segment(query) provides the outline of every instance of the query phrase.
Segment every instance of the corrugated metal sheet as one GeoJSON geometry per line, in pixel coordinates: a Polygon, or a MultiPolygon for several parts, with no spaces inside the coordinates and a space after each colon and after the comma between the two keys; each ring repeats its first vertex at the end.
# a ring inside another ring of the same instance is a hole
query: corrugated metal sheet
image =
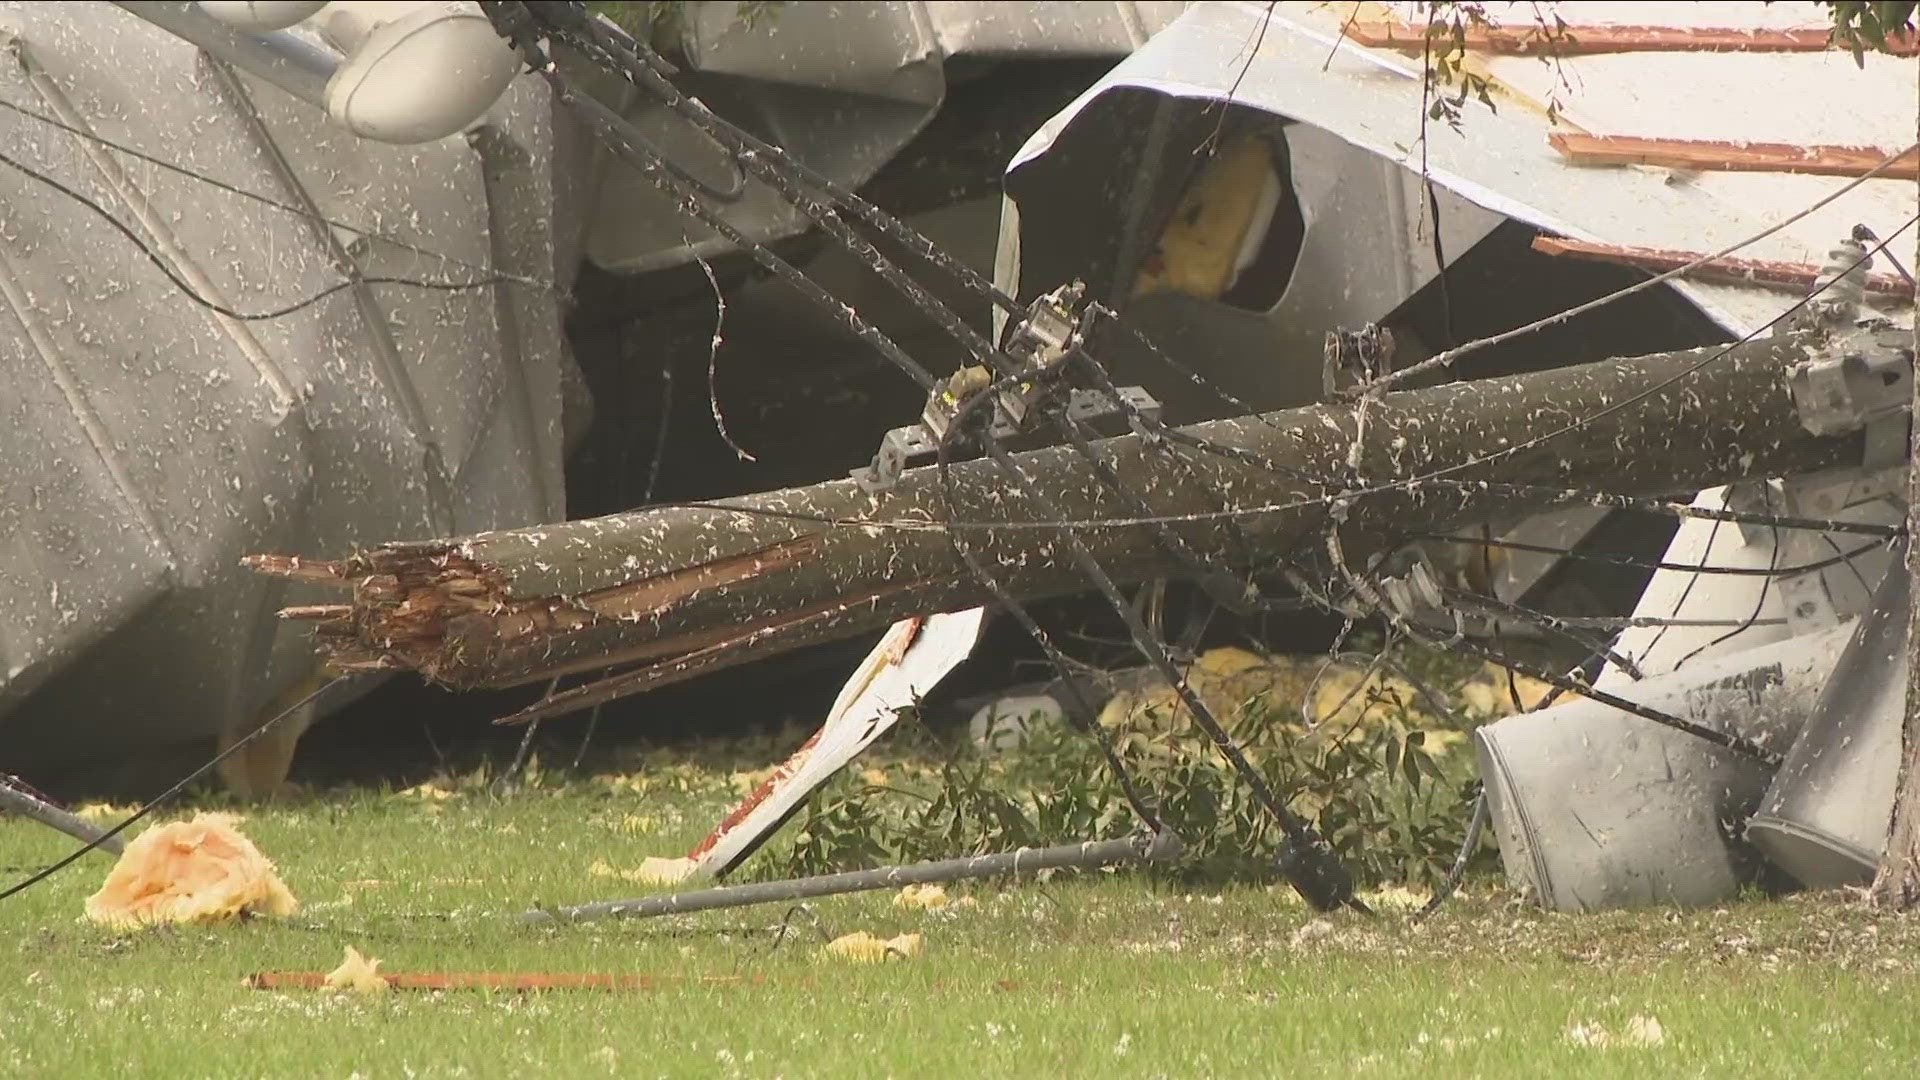
{"type": "MultiPolygon", "coordinates": [[[[1757,233],[1847,182],[1831,177],[1725,172],[1683,178],[1663,169],[1571,166],[1547,143],[1549,99],[1590,133],[1778,142],[1876,145],[1898,150],[1914,143],[1917,60],[1868,55],[1863,69],[1847,54],[1635,53],[1562,58],[1476,57],[1473,62],[1497,82],[1497,111],[1469,101],[1460,132],[1437,122],[1424,124],[1420,59],[1342,41],[1340,32],[1354,6],[1217,2],[1198,4],[1064,111],[1021,150],[1012,171],[1043,155],[1088,103],[1119,88],[1135,87],[1188,98],[1225,99],[1302,122],[1418,175],[1422,169],[1451,192],[1487,210],[1578,239],[1672,249],[1714,251],[1757,233]]],[[[1856,222],[1889,236],[1915,212],[1913,183],[1874,179],[1838,202],[1741,251],[1752,258],[1820,262],[1856,222]]],[[[1775,27],[1827,26],[1825,10],[1811,3],[1564,3],[1551,7],[1566,22],[1775,27]]],[[[1677,289],[1729,330],[1743,334],[1775,316],[1792,300],[1775,290],[1682,282],[1677,289]]],[[[1487,5],[1497,20],[1532,24],[1535,4],[1487,5]]]]}
{"type": "MultiPolygon", "coordinates": [[[[1413,185],[1425,170],[1442,190],[1442,236],[1451,259],[1485,231],[1486,218],[1510,218],[1585,241],[1710,253],[1750,238],[1849,184],[1846,178],[1768,173],[1679,173],[1661,168],[1573,166],[1551,147],[1549,109],[1590,134],[1904,148],[1914,143],[1920,60],[1868,55],[1861,66],[1848,53],[1633,53],[1540,58],[1473,54],[1466,63],[1494,81],[1495,110],[1469,100],[1458,131],[1424,116],[1420,57],[1360,46],[1341,37],[1349,17],[1387,15],[1387,5],[1217,2],[1198,4],[1036,133],[1010,165],[1008,187],[1018,198],[1026,174],[1062,173],[1003,234],[1002,284],[1017,282],[1019,247],[1039,244],[1089,190],[1086,145],[1109,133],[1128,93],[1143,90],[1185,101],[1231,101],[1282,118],[1293,155],[1294,185],[1307,221],[1300,261],[1279,307],[1260,316],[1259,353],[1242,339],[1212,353],[1261,358],[1240,367],[1292,370],[1268,377],[1316,394],[1320,333],[1385,318],[1435,272],[1428,248],[1432,225],[1413,185]]],[[[1712,627],[1629,630],[1620,648],[1639,656],[1658,642],[1668,658],[1746,648],[1787,634],[1781,593],[1750,577],[1751,590],[1697,587],[1696,575],[1662,570],[1648,589],[1645,614],[1759,619],[1763,624],[1732,635],[1712,627]]],[[[1486,5],[1493,19],[1530,28],[1544,11],[1575,26],[1607,24],[1765,28],[1827,27],[1826,9],[1810,3],[1574,3],[1486,5]]],[[[1890,237],[1920,208],[1913,181],[1871,179],[1822,209],[1740,250],[1739,257],[1820,264],[1858,222],[1890,237]]],[[[1773,536],[1691,521],[1682,525],[1668,560],[1759,568],[1813,560],[1774,547],[1773,536]]],[[[1795,305],[1789,290],[1680,281],[1671,288],[1731,334],[1753,332],[1795,305]]],[[[1821,574],[1825,588],[1842,614],[1860,610],[1887,553],[1877,550],[1821,574]]],[[[1866,485],[1816,512],[1897,519],[1866,485]]],[[[1256,317],[1213,305],[1194,318],[1196,326],[1245,325],[1256,317]]],[[[1425,17],[1417,5],[1401,4],[1397,13],[1417,28],[1425,17]]],[[[1913,235],[1891,249],[1911,266],[1913,235]]],[[[1220,382],[1235,376],[1223,363],[1208,374],[1220,382]]],[[[1725,491],[1704,493],[1702,505],[1719,506],[1725,491]]],[[[1142,130],[1129,127],[1110,137],[1141,140],[1142,130]]],[[[1198,333],[1160,338],[1186,347],[1198,333]]]]}
{"type": "MultiPolygon", "coordinates": [[[[268,701],[312,672],[312,651],[303,634],[276,621],[276,608],[309,599],[243,571],[239,555],[276,550],[329,557],[378,541],[518,525],[562,516],[560,379],[565,360],[552,288],[520,284],[444,290],[361,282],[285,317],[241,321],[198,307],[99,214],[13,169],[0,169],[0,623],[0,767],[28,775],[108,759],[148,766],[172,748],[200,754],[214,732],[247,729],[268,701]]],[[[0,15],[11,50],[0,58],[0,97],[219,181],[411,244],[433,255],[313,222],[126,155],[14,110],[0,111],[0,150],[106,208],[198,292],[243,313],[275,309],[358,276],[472,282],[506,271],[553,282],[551,139],[545,90],[524,79],[499,106],[487,137],[397,148],[352,138],[311,107],[217,67],[191,46],[109,5],[4,3],[0,15]]]]}
{"type": "MultiPolygon", "coordinates": [[[[1182,0],[1078,0],[902,2],[819,0],[775,6],[749,18],[736,3],[699,4],[689,28],[687,85],[730,119],[779,144],[815,170],[851,188],[866,182],[930,121],[947,96],[949,59],[1053,59],[1126,55],[1172,21],[1188,5],[1182,0]]],[[[638,273],[685,262],[689,243],[703,257],[731,251],[728,243],[682,217],[677,206],[631,169],[611,164],[599,192],[587,253],[600,267],[638,273]]],[[[804,231],[807,219],[771,189],[747,179],[721,149],[660,106],[634,96],[624,112],[666,154],[720,191],[738,191],[738,200],[726,205],[729,223],[764,242],[804,231]]]]}

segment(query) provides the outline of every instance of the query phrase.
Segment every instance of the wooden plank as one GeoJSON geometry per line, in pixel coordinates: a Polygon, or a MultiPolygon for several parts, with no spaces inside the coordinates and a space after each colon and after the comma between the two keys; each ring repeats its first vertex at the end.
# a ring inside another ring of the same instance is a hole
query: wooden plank
{"type": "MultiPolygon", "coordinates": [[[[1656,273],[1669,271],[1695,262],[1706,253],[1598,243],[1543,236],[1534,238],[1531,248],[1546,255],[1584,261],[1630,266],[1656,273]]],[[[1809,263],[1751,259],[1728,256],[1707,263],[1684,275],[1692,279],[1739,285],[1758,285],[1803,290],[1812,289],[1823,268],[1809,263]]],[[[1875,272],[1868,275],[1868,293],[1905,298],[1911,296],[1912,288],[1897,274],[1875,272]]]]}
{"type": "MultiPolygon", "coordinates": [[[[1573,132],[1550,132],[1549,143],[1572,163],[1583,165],[1611,165],[1634,164],[1705,171],[1766,172],[1858,177],[1872,170],[1895,152],[1877,147],[1693,140],[1623,136],[1599,136],[1573,132]]],[[[1883,180],[1920,180],[1920,155],[1911,149],[1876,175],[1883,180]]]]}
{"type": "MultiPolygon", "coordinates": [[[[1745,52],[1766,53],[1843,51],[1831,41],[1829,28],[1752,29],[1733,27],[1682,27],[1622,24],[1618,25],[1569,25],[1563,29],[1534,25],[1524,27],[1478,26],[1465,28],[1463,44],[1468,52],[1526,56],[1549,55],[1561,57],[1639,52],[1745,52]]],[[[1423,29],[1395,19],[1356,19],[1346,28],[1345,37],[1362,45],[1416,54],[1425,48],[1423,29]]],[[[1920,55],[1920,38],[1909,34],[1889,38],[1889,51],[1902,56],[1920,55]]],[[[1447,48],[1454,40],[1451,28],[1436,22],[1433,28],[1435,44],[1447,48]]]]}

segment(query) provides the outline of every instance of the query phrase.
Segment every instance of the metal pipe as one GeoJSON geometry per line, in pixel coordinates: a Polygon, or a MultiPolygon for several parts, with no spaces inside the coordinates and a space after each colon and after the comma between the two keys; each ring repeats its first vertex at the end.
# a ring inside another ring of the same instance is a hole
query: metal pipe
{"type": "Polygon", "coordinates": [[[340,57],[286,32],[247,34],[212,18],[189,0],[112,0],[119,7],[195,45],[209,53],[309,103],[324,110],[327,84],[341,63],[340,57]]]}
{"type": "Polygon", "coordinates": [[[801,899],[821,896],[1058,868],[1087,868],[1131,862],[1165,862],[1178,858],[1185,847],[1176,835],[1166,831],[1113,840],[1083,842],[1043,848],[1024,848],[1011,852],[780,881],[746,884],[554,909],[538,909],[521,915],[522,923],[568,922],[609,916],[642,918],[801,899]]]}
{"type": "Polygon", "coordinates": [[[98,840],[98,849],[117,856],[124,850],[124,841],[117,837],[106,837],[106,830],[55,806],[14,784],[6,774],[0,774],[0,811],[16,813],[49,826],[85,843],[92,843],[98,840]]]}

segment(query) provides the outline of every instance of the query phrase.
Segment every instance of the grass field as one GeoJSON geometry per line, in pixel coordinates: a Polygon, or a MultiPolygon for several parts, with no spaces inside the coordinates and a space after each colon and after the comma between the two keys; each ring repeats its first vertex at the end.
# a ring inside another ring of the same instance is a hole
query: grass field
{"type": "MultiPolygon", "coordinates": [[[[1571,917],[1539,914],[1482,887],[1417,927],[1398,914],[1318,921],[1281,887],[1182,890],[1122,874],[962,889],[978,903],[933,913],[896,909],[891,893],[829,899],[791,918],[789,937],[775,942],[783,909],[749,909],[647,922],[527,929],[510,920],[529,905],[611,898],[639,890],[605,871],[684,851],[730,800],[742,778],[658,760],[651,769],[491,798],[482,786],[401,794],[348,791],[248,813],[242,827],[277,863],[303,909],[289,920],[114,935],[80,921],[81,905],[110,865],[97,855],[3,905],[7,938],[0,952],[0,1073],[9,1076],[1136,1076],[1911,1076],[1920,1065],[1919,921],[1872,914],[1844,896],[1801,897],[1708,910],[1571,917]],[[347,995],[243,988],[253,971],[334,968],[348,944],[381,960],[383,971],[641,972],[662,979],[651,991],[347,995]],[[820,955],[821,935],[922,932],[921,955],[871,966],[820,955]],[[1636,1017],[1658,1021],[1655,1045],[1632,1045],[1636,1017]]],[[[0,819],[0,860],[11,877],[66,850],[64,837],[17,819],[0,819]]]]}

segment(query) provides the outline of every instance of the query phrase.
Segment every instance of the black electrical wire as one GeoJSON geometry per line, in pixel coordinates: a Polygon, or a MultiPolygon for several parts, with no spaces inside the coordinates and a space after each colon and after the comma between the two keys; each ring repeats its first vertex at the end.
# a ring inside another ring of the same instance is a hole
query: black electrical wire
{"type": "MultiPolygon", "coordinates": [[[[1703,653],[1728,641],[1749,629],[1760,620],[1777,573],[1763,578],[1752,609],[1740,624],[1691,649],[1675,663],[1674,668],[1683,667],[1703,653]]],[[[1782,552],[1783,540],[1779,527],[1771,527],[1771,543],[1768,553],[1768,570],[1777,569],[1782,552]]],[[[1761,489],[1766,506],[1771,506],[1771,488],[1763,485],[1761,489]]],[[[1682,600],[1676,603],[1674,609],[1676,613],[1685,600],[1684,594],[1682,600]]],[[[1688,585],[1689,591],[1699,579],[1698,574],[1688,585]]],[[[1711,551],[1711,538],[1707,547],[1711,551]]]]}
{"type": "MultiPolygon", "coordinates": [[[[1079,537],[1069,530],[1062,533],[1076,564],[1107,599],[1126,624],[1140,651],[1178,688],[1194,716],[1291,839],[1282,867],[1307,899],[1322,907],[1361,906],[1353,894],[1351,876],[1331,858],[1331,848],[1304,822],[1286,809],[1185,682],[1079,537]]],[[[821,306],[836,313],[842,323],[931,391],[937,385],[930,375],[886,337],[809,280],[748,239],[706,207],[659,162],[659,155],[628,131],[628,125],[591,100],[575,94],[551,64],[530,56],[559,99],[583,114],[610,147],[640,165],[649,178],[680,199],[682,207],[751,254],[765,267],[779,273],[821,306]]],[[[888,273],[890,262],[852,232],[826,207],[803,196],[794,198],[794,187],[783,179],[775,186],[800,209],[917,302],[947,330],[981,355],[983,342],[913,282],[896,272],[888,273]]],[[[989,432],[983,437],[989,456],[1029,500],[1044,509],[1051,505],[989,432]]],[[[754,175],[769,178],[755,157],[744,162],[754,175]]],[[[723,124],[715,130],[738,135],[737,130],[723,124]]],[[[498,19],[496,25],[510,30],[508,20],[498,19]]],[[[678,95],[669,85],[662,93],[678,95]]]]}
{"type": "Polygon", "coordinates": [[[1567,558],[1653,570],[1664,570],[1726,576],[1762,576],[1795,574],[1816,571],[1845,563],[1884,546],[1886,541],[1865,544],[1846,552],[1839,552],[1834,556],[1813,562],[1781,567],[1777,570],[1765,567],[1722,567],[1639,558],[1629,555],[1492,538],[1425,532],[1404,534],[1404,539],[1475,545],[1488,548],[1554,555],[1567,558]]]}
{"type": "Polygon", "coordinates": [[[92,199],[57,180],[4,154],[0,154],[1,163],[56,191],[90,210],[127,238],[186,298],[197,305],[227,317],[246,322],[274,320],[296,313],[342,291],[361,285],[400,285],[436,291],[462,291],[487,288],[511,280],[500,276],[477,281],[460,282],[393,276],[372,276],[341,282],[281,308],[255,313],[240,312],[203,296],[181,276],[129,226],[92,199]]]}
{"type": "Polygon", "coordinates": [[[1419,922],[1431,916],[1456,892],[1479,845],[1481,835],[1489,816],[1488,796],[1483,783],[1474,800],[1468,829],[1456,858],[1444,880],[1431,897],[1412,917],[1412,922],[1419,922]]]}
{"type": "Polygon", "coordinates": [[[353,676],[339,676],[315,689],[220,752],[99,836],[77,848],[66,856],[0,892],[0,902],[43,881],[93,850],[110,841],[230,757],[318,697],[353,676]]]}
{"type": "Polygon", "coordinates": [[[1538,681],[1699,738],[1707,742],[1776,767],[1782,759],[1780,754],[1741,736],[1722,731],[1630,700],[1534,665],[1490,652],[1468,639],[1461,639],[1452,643],[1452,648],[1497,664],[1501,664],[1538,681]]]}
{"type": "MultiPolygon", "coordinates": [[[[435,251],[389,234],[317,214],[304,207],[261,194],[64,122],[57,118],[0,97],[0,107],[77,137],[216,189],[307,220],[341,230],[465,269],[486,272],[490,268],[450,255],[435,251]]],[[[500,278],[559,294],[555,283],[519,275],[497,272],[500,278]]]]}
{"type": "MultiPolygon", "coordinates": [[[[721,122],[697,102],[690,102],[679,94],[661,72],[645,58],[651,54],[642,45],[614,32],[587,17],[583,8],[576,4],[544,5],[540,13],[522,5],[488,4],[489,13],[510,8],[518,9],[512,17],[520,20],[521,29],[515,30],[511,19],[503,17],[496,19],[496,25],[520,44],[526,46],[524,28],[543,17],[562,39],[569,34],[575,35],[569,42],[577,48],[583,47],[580,38],[584,37],[588,46],[582,51],[648,89],[666,98],[691,119],[704,120],[703,128],[710,128],[709,133],[724,145],[731,139],[745,136],[721,122]]],[[[754,169],[755,173],[775,184],[782,194],[850,250],[864,258],[920,308],[938,321],[944,330],[968,347],[977,359],[992,362],[994,367],[1006,370],[1005,356],[989,349],[981,338],[957,319],[941,304],[895,268],[865,241],[853,234],[830,208],[814,200],[798,189],[791,180],[780,176],[777,167],[763,170],[754,169]],[[779,177],[777,181],[769,178],[779,177]]],[[[1150,634],[1142,627],[1136,627],[1137,615],[1118,593],[1115,587],[1070,527],[1072,523],[1061,521],[1052,523],[1058,525],[1082,570],[1101,588],[1123,619],[1127,619],[1130,633],[1135,637],[1137,647],[1159,666],[1170,666],[1162,648],[1155,648],[1150,634]]],[[[1504,453],[1536,445],[1591,423],[1613,411],[1665,389],[1727,353],[1724,349],[1653,388],[1575,421],[1556,431],[1547,433],[1521,446],[1500,451],[1504,453]]],[[[1045,505],[1045,501],[1034,488],[1031,481],[989,433],[982,433],[989,455],[1031,499],[1057,519],[1058,514],[1045,505]]],[[[658,179],[681,180],[683,206],[699,214],[698,199],[686,193],[684,178],[673,177],[671,166],[641,144],[636,146],[629,142],[627,148],[630,152],[636,149],[654,159],[648,174],[658,179]]],[[[883,347],[882,352],[912,374],[925,386],[931,381],[929,376],[895,348],[891,351],[883,347]]],[[[750,154],[748,149],[736,148],[746,165],[763,164],[756,152],[770,153],[789,165],[793,165],[779,149],[760,144],[751,148],[756,153],[750,154]]],[[[878,346],[893,344],[875,331],[862,332],[863,324],[847,310],[844,320],[854,332],[878,346]]],[[[1076,446],[1094,467],[1104,487],[1115,487],[1119,478],[1106,476],[1097,457],[1081,439],[1076,446]]],[[[530,56],[558,90],[564,90],[550,63],[535,49],[528,49],[530,56]]],[[[1394,482],[1390,487],[1411,487],[1419,484],[1442,479],[1445,473],[1457,471],[1462,465],[1439,470],[1436,474],[1394,482]]],[[[1158,518],[1142,513],[1129,523],[1133,524],[1160,525],[1171,519],[1158,518]]],[[[1184,698],[1192,695],[1176,672],[1168,679],[1179,687],[1184,698]]],[[[939,464],[943,477],[947,476],[947,440],[943,440],[941,460],[939,464]]],[[[1206,706],[1196,700],[1190,703],[1197,720],[1202,720],[1206,706]]],[[[1235,755],[1229,740],[1221,749],[1232,761],[1235,755]]],[[[1011,304],[1010,298],[996,294],[995,301],[1007,307],[1011,304]]],[[[1257,794],[1263,794],[1264,784],[1251,777],[1257,794]]],[[[957,531],[951,521],[945,524],[950,537],[954,537],[957,531]]],[[[1274,806],[1282,818],[1285,825],[1284,808],[1274,806]]],[[[1270,792],[1264,792],[1267,803],[1274,804],[1270,792]]],[[[1598,696],[1587,688],[1581,688],[1591,696],[1598,696]]],[[[1164,534],[1155,529],[1157,541],[1164,534]]],[[[603,126],[602,137],[608,136],[608,130],[603,126]]],[[[1336,560],[1344,571],[1344,560],[1336,560]]],[[[1872,256],[1867,252],[1860,262],[1872,256]]],[[[828,197],[832,199],[836,193],[828,192],[828,197]]],[[[1017,314],[1018,307],[1008,307],[1017,314]]],[[[1813,294],[1817,296],[1822,289],[1816,289],[1813,294]]],[[[1664,722],[1675,718],[1661,718],[1664,722]]],[[[1202,722],[1203,728],[1212,726],[1202,722]]],[[[1354,584],[1357,589],[1360,583],[1356,580],[1354,584]]],[[[974,281],[980,282],[976,274],[974,281]]],[[[698,215],[704,218],[712,215],[698,215]]]]}
{"type": "Polygon", "coordinates": [[[1602,657],[1637,681],[1644,677],[1637,665],[1629,658],[1615,651],[1609,644],[1585,632],[1570,621],[1491,597],[1478,595],[1457,589],[1444,589],[1443,594],[1452,605],[1478,611],[1493,617],[1517,620],[1559,637],[1591,653],[1602,657]]]}

